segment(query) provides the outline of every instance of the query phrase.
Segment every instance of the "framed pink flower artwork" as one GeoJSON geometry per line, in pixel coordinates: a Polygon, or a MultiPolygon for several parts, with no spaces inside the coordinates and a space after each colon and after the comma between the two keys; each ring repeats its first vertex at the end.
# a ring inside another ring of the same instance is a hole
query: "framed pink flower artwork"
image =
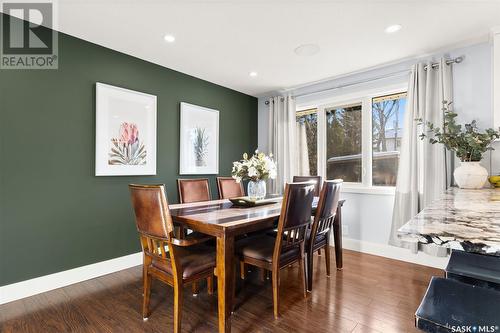
{"type": "Polygon", "coordinates": [[[156,175],[156,168],[157,112],[156,96],[96,82],[96,159],[95,172],[96,176],[156,175]]]}

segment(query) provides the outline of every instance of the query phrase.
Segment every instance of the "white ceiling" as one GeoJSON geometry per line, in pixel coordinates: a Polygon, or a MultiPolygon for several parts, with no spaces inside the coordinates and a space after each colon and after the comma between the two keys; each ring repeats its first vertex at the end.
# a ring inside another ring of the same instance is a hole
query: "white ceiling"
{"type": "Polygon", "coordinates": [[[125,1],[121,0],[59,0],[59,30],[95,43],[255,96],[271,91],[294,86],[356,71],[400,59],[424,54],[451,45],[487,36],[491,27],[500,25],[500,1],[401,0],[396,1],[359,0],[341,1],[227,0],[223,1],[207,0],[190,1],[148,0],[125,1]],[[314,56],[302,57],[292,52],[298,45],[312,43],[320,45],[320,52],[314,56]],[[401,32],[389,35],[383,31],[387,26],[396,23],[403,25],[401,32]],[[162,38],[167,32],[177,37],[173,44],[166,43],[162,38]],[[258,76],[253,78],[248,75],[252,71],[258,72],[258,76]]]}

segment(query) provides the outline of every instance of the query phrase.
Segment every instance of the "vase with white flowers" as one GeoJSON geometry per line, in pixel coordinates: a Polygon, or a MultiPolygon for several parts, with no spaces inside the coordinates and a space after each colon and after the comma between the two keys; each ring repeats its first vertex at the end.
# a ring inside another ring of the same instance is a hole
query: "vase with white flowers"
{"type": "Polygon", "coordinates": [[[267,155],[256,150],[254,154],[249,158],[247,153],[243,153],[243,159],[233,162],[232,177],[239,183],[244,180],[248,180],[248,197],[252,200],[257,200],[264,199],[266,195],[266,184],[265,180],[270,179],[275,179],[277,174],[277,169],[272,154],[267,155]]]}

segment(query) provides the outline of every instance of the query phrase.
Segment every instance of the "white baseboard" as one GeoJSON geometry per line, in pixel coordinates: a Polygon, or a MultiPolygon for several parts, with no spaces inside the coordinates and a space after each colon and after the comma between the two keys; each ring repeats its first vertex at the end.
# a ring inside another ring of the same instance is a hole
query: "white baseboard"
{"type": "Polygon", "coordinates": [[[0,286],[0,304],[8,303],[16,300],[52,290],[115,272],[142,264],[142,252],[104,261],[64,271],[4,286],[0,286]]]}
{"type": "Polygon", "coordinates": [[[429,255],[420,251],[416,254],[412,253],[410,250],[393,246],[386,244],[373,243],[369,242],[346,238],[343,238],[343,248],[346,249],[370,254],[417,264],[441,269],[445,268],[448,262],[449,257],[438,257],[429,255]]]}
{"type": "MultiPolygon", "coordinates": [[[[101,262],[80,267],[8,285],[0,287],[0,305],[27,297],[98,277],[142,264],[142,252],[137,253],[101,262]]],[[[409,250],[383,244],[373,243],[346,238],[343,238],[343,248],[351,250],[427,266],[443,269],[447,265],[448,258],[437,257],[431,256],[421,252],[414,254],[409,250]]]]}

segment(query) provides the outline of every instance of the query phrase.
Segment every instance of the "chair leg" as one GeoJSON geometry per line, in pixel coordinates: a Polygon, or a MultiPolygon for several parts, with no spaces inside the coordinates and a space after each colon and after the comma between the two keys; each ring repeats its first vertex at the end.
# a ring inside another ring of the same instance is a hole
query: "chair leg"
{"type": "Polygon", "coordinates": [[[192,283],[192,292],[193,296],[197,296],[199,293],[199,286],[197,281],[196,281],[192,283]]]}
{"type": "Polygon", "coordinates": [[[306,267],[307,285],[307,289],[309,292],[312,291],[313,270],[313,253],[312,251],[308,251],[306,254],[306,261],[307,265],[306,267]]]}
{"type": "Polygon", "coordinates": [[[279,287],[280,283],[279,278],[280,280],[279,273],[279,268],[273,268],[272,275],[273,298],[274,317],[277,319],[279,318],[279,287]]]}
{"type": "Polygon", "coordinates": [[[325,251],[325,258],[326,270],[326,274],[329,278],[330,274],[330,243],[329,239],[330,237],[330,233],[328,232],[326,236],[326,244],[324,249],[325,251]]]}
{"type": "Polygon", "coordinates": [[[151,290],[152,277],[147,272],[147,268],[144,268],[143,285],[144,290],[143,293],[143,320],[147,320],[149,316],[149,305],[151,290]]]}
{"type": "Polygon", "coordinates": [[[182,311],[183,291],[182,284],[181,284],[176,281],[174,281],[174,333],[180,333],[181,331],[182,311]]]}
{"type": "Polygon", "coordinates": [[[305,254],[299,261],[299,273],[301,276],[301,280],[303,289],[304,297],[307,297],[307,286],[306,269],[305,254]]]}
{"type": "Polygon", "coordinates": [[[246,270],[246,265],[245,265],[244,261],[240,261],[240,277],[243,281],[246,277],[246,273],[245,268],[246,270]]]}
{"type": "Polygon", "coordinates": [[[212,274],[211,276],[207,277],[207,293],[210,295],[214,294],[213,293],[213,278],[214,278],[212,274]]]}
{"type": "Polygon", "coordinates": [[[264,282],[265,280],[266,274],[266,270],[263,268],[259,268],[259,278],[261,282],[264,282]]]}
{"type": "Polygon", "coordinates": [[[181,226],[177,227],[179,228],[178,231],[178,237],[179,239],[183,239],[185,238],[187,233],[187,229],[185,227],[181,225],[181,226]]]}

